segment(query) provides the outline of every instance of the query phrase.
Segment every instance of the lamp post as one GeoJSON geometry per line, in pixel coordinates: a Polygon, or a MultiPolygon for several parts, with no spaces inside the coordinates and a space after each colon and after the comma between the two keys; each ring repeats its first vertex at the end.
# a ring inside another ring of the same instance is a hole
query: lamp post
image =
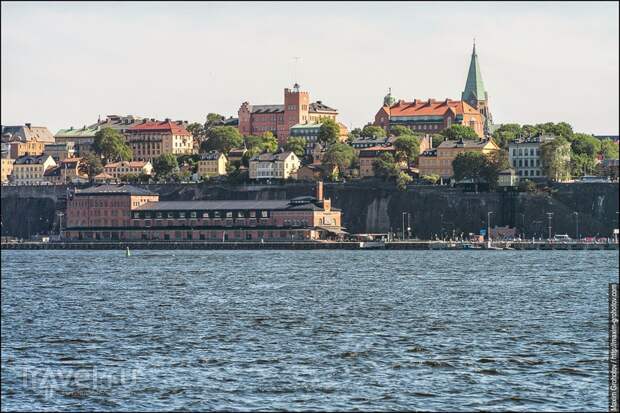
{"type": "Polygon", "coordinates": [[[407,214],[408,218],[407,233],[407,238],[410,239],[412,234],[411,233],[411,213],[409,213],[407,214]]]}
{"type": "Polygon", "coordinates": [[[524,213],[520,213],[520,214],[522,218],[522,226],[521,230],[522,234],[522,238],[524,239],[526,238],[525,223],[525,215],[524,213]]]}
{"type": "Polygon", "coordinates": [[[401,240],[403,240],[404,242],[405,236],[405,216],[406,212],[402,212],[402,220],[401,235],[402,233],[401,240]]]}
{"type": "Polygon", "coordinates": [[[548,239],[551,240],[552,222],[553,212],[548,212],[546,214],[548,218],[548,239]]]}
{"type": "Polygon", "coordinates": [[[487,239],[490,243],[491,240],[490,231],[490,216],[495,213],[491,211],[488,211],[487,214],[487,239]]]}
{"type": "Polygon", "coordinates": [[[578,241],[580,239],[579,228],[579,213],[576,211],[574,211],[573,214],[575,215],[576,221],[576,227],[575,236],[578,241]]]}

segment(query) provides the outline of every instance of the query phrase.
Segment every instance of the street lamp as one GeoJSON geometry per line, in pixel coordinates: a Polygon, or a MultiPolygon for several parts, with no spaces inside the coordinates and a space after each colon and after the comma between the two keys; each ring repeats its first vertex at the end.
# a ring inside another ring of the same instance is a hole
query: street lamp
{"type": "Polygon", "coordinates": [[[495,213],[491,211],[488,211],[487,214],[487,240],[490,241],[491,241],[490,230],[490,215],[495,213]]]}
{"type": "Polygon", "coordinates": [[[553,212],[548,212],[546,214],[548,218],[548,239],[551,240],[551,234],[552,228],[551,221],[552,223],[553,212]]]}
{"type": "Polygon", "coordinates": [[[520,214],[522,218],[522,228],[521,226],[522,238],[524,239],[526,238],[525,223],[525,215],[524,213],[520,213],[520,214]]]}
{"type": "Polygon", "coordinates": [[[402,212],[402,222],[401,233],[402,235],[401,240],[403,240],[404,242],[405,236],[405,216],[406,212],[402,212]]]}

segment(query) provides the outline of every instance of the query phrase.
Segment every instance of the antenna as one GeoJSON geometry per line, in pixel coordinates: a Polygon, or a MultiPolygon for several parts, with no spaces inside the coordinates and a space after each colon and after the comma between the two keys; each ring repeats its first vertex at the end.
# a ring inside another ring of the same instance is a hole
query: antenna
{"type": "Polygon", "coordinates": [[[293,83],[298,83],[298,79],[297,78],[298,74],[297,71],[298,67],[298,63],[301,58],[302,57],[296,56],[294,56],[293,59],[295,61],[293,70],[293,74],[294,80],[293,78],[293,83]]]}

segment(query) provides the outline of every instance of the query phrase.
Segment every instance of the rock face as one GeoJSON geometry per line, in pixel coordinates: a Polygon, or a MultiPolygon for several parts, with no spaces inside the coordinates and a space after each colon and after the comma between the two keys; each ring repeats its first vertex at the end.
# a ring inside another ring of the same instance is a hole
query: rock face
{"type": "MultiPolygon", "coordinates": [[[[342,184],[325,184],[325,196],[332,199],[332,205],[343,210],[343,224],[349,233],[370,233],[401,232],[404,218],[406,228],[409,219],[414,236],[426,239],[436,234],[475,233],[487,226],[487,212],[492,210],[491,225],[508,226],[524,229],[527,236],[546,237],[548,230],[547,212],[553,212],[552,232],[575,236],[577,211],[580,235],[610,236],[613,228],[617,228],[618,183],[592,183],[558,184],[552,187],[550,192],[534,193],[488,192],[477,193],[439,186],[415,186],[402,193],[391,185],[380,182],[362,182],[342,184]]],[[[21,237],[58,230],[60,217],[57,213],[65,211],[67,187],[61,186],[42,186],[38,187],[2,187],[1,198],[2,235],[21,237]]],[[[314,185],[310,183],[294,183],[283,185],[244,185],[186,184],[138,185],[159,193],[162,200],[192,200],[207,199],[258,200],[285,199],[314,193],[314,185]]]]}

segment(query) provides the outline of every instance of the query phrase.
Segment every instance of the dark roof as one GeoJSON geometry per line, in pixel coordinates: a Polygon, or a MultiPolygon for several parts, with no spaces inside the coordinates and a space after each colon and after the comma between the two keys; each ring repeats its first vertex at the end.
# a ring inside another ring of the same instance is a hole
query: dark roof
{"type": "Polygon", "coordinates": [[[222,154],[218,151],[210,151],[210,152],[202,154],[201,153],[200,160],[218,160],[222,154]]]}
{"type": "Polygon", "coordinates": [[[169,201],[149,202],[135,209],[138,210],[156,211],[179,210],[288,210],[292,209],[299,210],[323,210],[312,202],[296,204],[291,204],[291,200],[209,200],[211,201],[204,200],[202,201],[169,201]]]}
{"type": "Polygon", "coordinates": [[[292,153],[294,152],[291,151],[287,151],[285,152],[281,152],[273,154],[268,152],[260,154],[255,156],[250,159],[252,161],[274,162],[278,160],[284,160],[292,153]]]}
{"type": "Polygon", "coordinates": [[[461,139],[458,141],[450,140],[446,140],[440,143],[438,147],[443,149],[448,148],[465,147],[470,148],[478,148],[483,147],[490,142],[486,140],[470,140],[466,139],[466,140],[461,139]]]}
{"type": "Polygon", "coordinates": [[[46,155],[34,156],[25,155],[20,157],[19,157],[15,160],[15,164],[40,164],[44,163],[47,159],[51,157],[50,155],[46,155]]]}
{"type": "Polygon", "coordinates": [[[283,112],[284,110],[284,105],[280,104],[281,105],[275,104],[273,105],[251,105],[251,113],[274,113],[283,112]]]}
{"type": "Polygon", "coordinates": [[[60,176],[61,174],[61,168],[58,166],[54,167],[52,167],[47,169],[44,173],[44,176],[48,177],[49,176],[60,176]]]}
{"type": "Polygon", "coordinates": [[[337,112],[337,110],[328,106],[323,104],[320,100],[316,102],[310,103],[309,108],[309,112],[337,112]]]}
{"type": "Polygon", "coordinates": [[[115,194],[140,195],[158,195],[157,193],[144,189],[130,185],[100,185],[98,186],[90,187],[82,190],[76,189],[75,194],[80,195],[115,194]]]}

